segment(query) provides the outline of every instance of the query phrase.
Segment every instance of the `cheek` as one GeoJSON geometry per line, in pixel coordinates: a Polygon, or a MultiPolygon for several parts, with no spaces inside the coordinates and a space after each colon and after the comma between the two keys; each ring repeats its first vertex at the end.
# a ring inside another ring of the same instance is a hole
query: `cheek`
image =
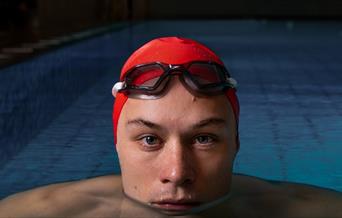
{"type": "Polygon", "coordinates": [[[150,178],[154,178],[152,165],[136,147],[134,147],[135,145],[130,142],[129,136],[126,131],[123,131],[124,127],[121,122],[126,120],[119,120],[118,131],[118,136],[117,145],[117,151],[120,164],[121,172],[122,183],[125,193],[135,199],[143,201],[148,198],[148,194],[149,192],[148,188],[152,182],[150,178]]]}
{"type": "Polygon", "coordinates": [[[205,158],[201,160],[202,165],[201,163],[202,172],[206,172],[206,178],[209,178],[209,180],[214,177],[227,176],[233,172],[231,172],[232,168],[232,158],[228,155],[216,155],[209,158],[205,158]]]}
{"type": "Polygon", "coordinates": [[[210,186],[210,192],[206,192],[208,195],[208,199],[214,199],[218,197],[227,193],[230,189],[231,179],[232,175],[233,155],[229,154],[226,150],[224,154],[223,151],[212,155],[208,155],[205,157],[199,157],[197,161],[199,166],[200,166],[199,171],[199,178],[202,182],[200,184],[201,188],[207,190],[210,186]]]}
{"type": "Polygon", "coordinates": [[[156,172],[152,163],[148,159],[144,158],[141,152],[136,152],[127,145],[127,147],[118,149],[118,154],[120,163],[122,180],[123,186],[125,193],[134,198],[138,200],[144,201],[147,199],[150,192],[149,188],[153,182],[153,178],[157,177],[154,175],[156,172]]]}

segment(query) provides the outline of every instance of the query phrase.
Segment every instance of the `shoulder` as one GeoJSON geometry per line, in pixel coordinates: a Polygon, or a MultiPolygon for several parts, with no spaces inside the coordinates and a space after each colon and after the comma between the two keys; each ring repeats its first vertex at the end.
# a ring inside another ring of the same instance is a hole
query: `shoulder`
{"type": "Polygon", "coordinates": [[[56,187],[59,191],[64,192],[71,192],[80,194],[84,195],[88,195],[94,197],[102,197],[111,196],[118,191],[121,192],[121,176],[117,175],[107,175],[105,176],[101,176],[78,181],[74,182],[71,182],[63,183],[61,187],[56,187]]]}
{"type": "Polygon", "coordinates": [[[317,218],[326,217],[335,217],[342,218],[342,193],[337,191],[316,186],[297,183],[283,183],[282,186],[285,190],[289,190],[292,191],[294,200],[292,201],[291,208],[293,211],[298,211],[302,214],[308,217],[319,217],[317,218]]]}
{"type": "Polygon", "coordinates": [[[251,208],[262,213],[267,217],[271,214],[278,217],[320,217],[342,217],[342,194],[336,191],[305,184],[267,180],[255,177],[237,174],[233,176],[232,190],[232,194],[239,197],[235,198],[244,203],[245,207],[251,208]]]}
{"type": "Polygon", "coordinates": [[[86,212],[95,209],[99,205],[104,205],[112,203],[113,200],[115,200],[114,196],[120,196],[115,194],[117,192],[121,192],[121,186],[120,177],[110,175],[112,176],[103,176],[84,180],[60,183],[48,185],[12,195],[0,201],[0,214],[7,215],[13,217],[27,217],[31,216],[38,217],[47,217],[55,215],[69,215],[74,212],[81,211],[86,212]]]}

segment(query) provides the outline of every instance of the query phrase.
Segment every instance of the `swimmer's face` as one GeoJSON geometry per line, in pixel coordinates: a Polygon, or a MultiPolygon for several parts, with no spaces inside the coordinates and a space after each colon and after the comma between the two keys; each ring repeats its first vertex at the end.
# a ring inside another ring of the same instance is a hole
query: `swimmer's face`
{"type": "Polygon", "coordinates": [[[195,97],[186,90],[175,76],[170,85],[170,89],[164,97],[154,100],[148,100],[128,99],[122,110],[118,124],[117,141],[117,148],[122,174],[123,187],[126,194],[137,200],[162,209],[169,209],[179,211],[188,209],[199,204],[208,203],[229,193],[232,173],[232,166],[236,151],[236,130],[233,112],[226,96],[222,95],[207,97],[195,97]]]}

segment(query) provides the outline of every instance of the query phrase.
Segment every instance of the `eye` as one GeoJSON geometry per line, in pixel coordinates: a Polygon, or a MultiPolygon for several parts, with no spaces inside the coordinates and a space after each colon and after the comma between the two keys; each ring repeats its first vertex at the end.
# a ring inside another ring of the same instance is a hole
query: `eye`
{"type": "Polygon", "coordinates": [[[201,146],[212,146],[217,140],[215,136],[209,135],[199,135],[194,138],[194,145],[201,146]]]}
{"type": "Polygon", "coordinates": [[[196,138],[196,142],[198,142],[200,144],[207,144],[213,141],[213,139],[209,136],[199,136],[197,137],[196,138]]]}
{"type": "Polygon", "coordinates": [[[159,137],[152,135],[146,135],[144,136],[143,136],[138,139],[140,144],[143,146],[143,149],[150,150],[159,148],[159,147],[162,143],[161,139],[159,137]]]}
{"type": "Polygon", "coordinates": [[[142,138],[143,142],[146,144],[150,145],[154,145],[158,143],[159,141],[157,137],[153,136],[146,136],[142,138]]]}

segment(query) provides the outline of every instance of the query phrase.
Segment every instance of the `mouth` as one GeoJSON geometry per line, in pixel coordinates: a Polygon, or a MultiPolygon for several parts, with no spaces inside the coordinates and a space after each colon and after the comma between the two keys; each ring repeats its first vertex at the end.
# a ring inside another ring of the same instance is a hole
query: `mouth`
{"type": "Polygon", "coordinates": [[[152,202],[151,205],[152,206],[157,209],[164,211],[168,213],[176,213],[188,211],[196,207],[200,206],[201,203],[187,200],[164,200],[162,201],[152,202]]]}

